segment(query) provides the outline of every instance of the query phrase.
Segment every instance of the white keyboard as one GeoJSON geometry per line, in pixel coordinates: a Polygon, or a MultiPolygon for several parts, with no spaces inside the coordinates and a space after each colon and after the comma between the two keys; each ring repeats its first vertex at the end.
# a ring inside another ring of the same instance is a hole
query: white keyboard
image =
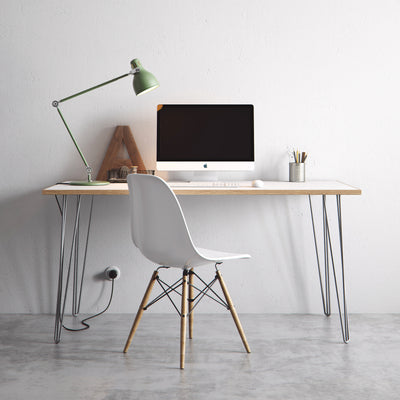
{"type": "Polygon", "coordinates": [[[229,187],[236,188],[241,186],[245,186],[244,182],[228,181],[177,181],[173,182],[168,182],[169,186],[173,188],[182,187],[203,187],[201,188],[208,187],[212,188],[217,187],[229,187]]]}

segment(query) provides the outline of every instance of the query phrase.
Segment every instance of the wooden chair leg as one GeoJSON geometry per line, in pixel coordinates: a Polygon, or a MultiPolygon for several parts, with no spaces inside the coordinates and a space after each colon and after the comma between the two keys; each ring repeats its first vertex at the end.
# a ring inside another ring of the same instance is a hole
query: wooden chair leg
{"type": "Polygon", "coordinates": [[[218,279],[220,284],[230,311],[238,331],[241,338],[244,346],[247,352],[250,353],[251,351],[239,319],[231,298],[228,291],[221,274],[219,270],[217,270],[216,275],[218,279]]]}
{"type": "Polygon", "coordinates": [[[129,335],[124,348],[123,353],[127,353],[128,350],[140,321],[144,311],[144,307],[145,307],[147,303],[154,285],[157,277],[158,276],[158,272],[156,269],[152,275],[152,276],[140,305],[133,324],[129,335]]]}
{"type": "Polygon", "coordinates": [[[189,293],[188,302],[189,308],[188,306],[189,312],[189,339],[193,339],[193,320],[194,316],[192,311],[194,303],[193,305],[194,290],[192,284],[193,286],[193,279],[194,275],[193,272],[193,268],[192,268],[189,273],[189,293]]]}
{"type": "Polygon", "coordinates": [[[184,370],[185,358],[186,333],[187,306],[187,279],[188,271],[184,269],[183,273],[182,288],[181,314],[180,339],[180,368],[184,370]]]}

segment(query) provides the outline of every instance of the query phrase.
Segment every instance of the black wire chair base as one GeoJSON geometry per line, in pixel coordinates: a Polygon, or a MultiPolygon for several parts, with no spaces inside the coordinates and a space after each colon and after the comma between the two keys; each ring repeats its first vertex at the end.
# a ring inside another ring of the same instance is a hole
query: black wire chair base
{"type": "MultiPolygon", "coordinates": [[[[192,277],[196,277],[199,283],[195,285],[195,284],[189,282],[188,286],[192,288],[196,291],[196,295],[188,299],[188,301],[191,305],[190,310],[187,315],[188,316],[191,314],[203,298],[206,297],[216,302],[228,310],[230,310],[230,308],[226,301],[212,288],[215,283],[218,279],[217,275],[208,283],[202,279],[199,275],[192,270],[187,271],[186,275],[192,275],[192,277]]],[[[157,275],[156,281],[161,288],[162,292],[156,297],[144,306],[143,310],[146,310],[159,301],[166,297],[168,298],[180,317],[183,315],[171,295],[175,293],[177,295],[181,298],[183,294],[178,289],[182,287],[183,277],[171,284],[168,284],[157,275]]],[[[160,267],[158,270],[162,268],[169,268],[167,267],[160,267]]]]}

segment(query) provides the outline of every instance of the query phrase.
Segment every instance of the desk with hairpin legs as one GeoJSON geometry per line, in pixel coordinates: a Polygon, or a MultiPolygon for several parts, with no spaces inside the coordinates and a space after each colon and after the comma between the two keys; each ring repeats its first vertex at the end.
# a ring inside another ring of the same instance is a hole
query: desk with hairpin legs
{"type": "MultiPolygon", "coordinates": [[[[333,276],[343,343],[349,342],[349,327],[345,285],[345,275],[343,245],[342,211],[341,200],[342,195],[361,195],[361,190],[347,184],[335,181],[281,182],[265,181],[263,187],[252,187],[250,182],[239,182],[238,187],[224,187],[186,186],[171,183],[171,187],[176,195],[282,195],[308,196],[308,199],[318,272],[324,314],[330,317],[331,311],[330,280],[333,276]],[[333,253],[332,239],[328,219],[327,196],[336,196],[336,206],[339,250],[337,255],[333,253]],[[321,196],[322,222],[323,265],[321,265],[312,202],[312,196],[321,196]]],[[[60,184],[43,189],[42,195],[54,195],[61,215],[59,270],[54,337],[56,344],[60,341],[68,288],[72,285],[72,315],[79,314],[82,290],[82,283],[84,279],[92,215],[94,197],[100,195],[129,195],[127,183],[115,183],[104,186],[75,186],[60,184]],[[82,222],[83,198],[87,199],[86,224],[82,222]],[[72,213],[68,213],[69,203],[75,198],[75,206],[72,213]],[[85,225],[84,241],[83,246],[80,242],[82,224],[85,225]],[[71,231],[67,235],[68,226],[67,219],[71,219],[71,231]],[[81,246],[84,250],[83,258],[78,256],[81,246]],[[70,243],[68,250],[66,243],[70,243]]]]}

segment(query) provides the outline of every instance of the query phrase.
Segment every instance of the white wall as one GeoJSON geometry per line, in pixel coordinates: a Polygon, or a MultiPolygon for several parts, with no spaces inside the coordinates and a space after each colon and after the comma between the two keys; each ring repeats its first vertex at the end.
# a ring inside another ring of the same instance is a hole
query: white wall
{"type": "MultiPolygon", "coordinates": [[[[54,313],[59,237],[59,215],[54,199],[41,196],[41,189],[62,180],[84,177],[81,161],[50,102],[128,71],[130,59],[136,57],[159,78],[161,88],[138,99],[131,93],[130,82],[121,81],[63,105],[63,111],[87,157],[97,171],[116,125],[130,125],[146,164],[155,168],[155,113],[157,103],[252,103],[255,107],[256,148],[257,166],[255,171],[236,178],[287,179],[287,148],[292,146],[309,151],[308,179],[338,179],[363,188],[363,196],[343,198],[346,272],[350,312],[396,312],[400,309],[398,245],[399,207],[399,132],[400,54],[398,50],[400,3],[394,0],[298,1],[238,0],[113,0],[59,1],[3,0],[0,18],[1,73],[0,78],[1,169],[0,212],[0,313],[54,313]]],[[[226,265],[223,271],[240,312],[321,312],[321,305],[307,200],[303,198],[225,197],[186,197],[181,200],[195,239],[201,245],[248,252],[254,257],[249,261],[226,265]]],[[[108,287],[94,277],[112,263],[120,266],[123,276],[117,283],[112,312],[134,312],[153,268],[131,245],[126,217],[127,197],[97,199],[95,206],[93,231],[82,311],[89,312],[101,309],[107,300],[108,287]]],[[[202,311],[212,311],[214,306],[203,306],[202,311]]]]}

